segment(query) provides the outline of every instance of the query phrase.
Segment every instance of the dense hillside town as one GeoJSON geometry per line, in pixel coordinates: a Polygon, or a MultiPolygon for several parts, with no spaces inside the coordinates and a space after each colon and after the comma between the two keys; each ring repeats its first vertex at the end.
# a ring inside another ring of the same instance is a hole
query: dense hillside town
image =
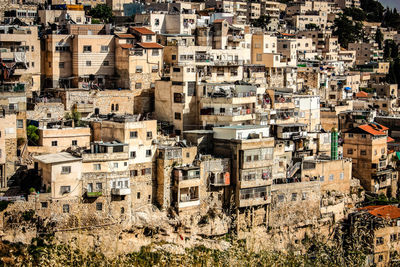
{"type": "Polygon", "coordinates": [[[304,243],[311,238],[339,244],[347,254],[352,249],[363,254],[362,265],[387,266],[400,261],[400,192],[398,188],[400,164],[400,15],[395,8],[385,7],[376,0],[205,0],[201,1],[125,0],[3,0],[0,7],[0,231],[2,241],[28,243],[43,235],[52,235],[60,244],[81,238],[83,246],[98,248],[111,254],[130,253],[156,241],[188,247],[206,243],[214,249],[225,250],[217,238],[228,236],[251,242],[258,250],[301,253],[309,253],[304,243]],[[355,237],[363,237],[359,247],[355,247],[355,237]]]}

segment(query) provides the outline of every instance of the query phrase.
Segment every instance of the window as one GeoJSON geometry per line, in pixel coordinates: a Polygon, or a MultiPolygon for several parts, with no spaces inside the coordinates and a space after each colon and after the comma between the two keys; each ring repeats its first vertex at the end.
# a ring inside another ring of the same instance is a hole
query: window
{"type": "Polygon", "coordinates": [[[140,199],[140,192],[137,192],[137,199],[140,199]]]}
{"type": "Polygon", "coordinates": [[[152,132],[150,131],[148,131],[146,135],[148,140],[151,139],[152,139],[152,132]]]}
{"type": "Polygon", "coordinates": [[[131,151],[130,154],[130,158],[136,158],[136,151],[131,151]]]}
{"type": "Polygon", "coordinates": [[[353,149],[351,148],[347,150],[348,155],[349,154],[353,154],[353,149]]]}
{"type": "Polygon", "coordinates": [[[93,192],[93,183],[88,183],[87,186],[87,191],[89,192],[93,192]]]}
{"type": "Polygon", "coordinates": [[[381,154],[385,154],[386,149],[384,148],[381,149],[381,154]]]}
{"type": "Polygon", "coordinates": [[[361,138],[365,139],[366,138],[366,134],[362,134],[361,137],[361,138]]]}
{"type": "Polygon", "coordinates": [[[58,142],[56,141],[52,141],[52,146],[57,146],[58,142]]]}
{"type": "Polygon", "coordinates": [[[334,179],[334,175],[332,174],[330,175],[329,176],[329,181],[333,181],[334,179]]]}
{"type": "Polygon", "coordinates": [[[173,72],[180,72],[182,70],[179,68],[173,68],[173,72]]]}
{"type": "Polygon", "coordinates": [[[176,112],[174,115],[175,119],[177,120],[181,120],[181,113],[176,112]]]}
{"type": "Polygon", "coordinates": [[[133,177],[134,177],[138,175],[138,171],[136,170],[131,170],[130,172],[130,176],[133,177]]]}
{"type": "Polygon", "coordinates": [[[186,154],[187,159],[188,158],[190,157],[190,153],[188,151],[186,154]]]}
{"type": "Polygon", "coordinates": [[[59,62],[59,68],[64,68],[65,64],[64,62],[59,62]]]}
{"type": "Polygon", "coordinates": [[[70,211],[70,209],[69,204],[64,204],[62,209],[63,211],[63,213],[69,213],[70,211]]]}
{"type": "Polygon", "coordinates": [[[133,139],[138,137],[138,135],[137,131],[131,131],[130,134],[130,138],[133,139]]]}
{"type": "Polygon", "coordinates": [[[60,189],[60,194],[63,194],[70,193],[71,189],[71,187],[69,186],[61,186],[60,189]]]}
{"type": "Polygon", "coordinates": [[[17,128],[21,128],[19,129],[23,128],[23,120],[17,120],[17,128]]]}
{"type": "Polygon", "coordinates": [[[41,202],[41,208],[48,208],[48,202],[41,202]]]}
{"type": "Polygon", "coordinates": [[[383,260],[383,255],[378,255],[378,262],[382,262],[383,260]]]}
{"type": "Polygon", "coordinates": [[[159,19],[155,19],[155,26],[158,26],[160,24],[160,20],[159,19]]]}
{"type": "Polygon", "coordinates": [[[256,57],[256,61],[262,61],[262,54],[257,54],[256,57]]]}
{"type": "Polygon", "coordinates": [[[184,103],[184,98],[182,93],[174,93],[174,103],[184,103]]]}
{"type": "Polygon", "coordinates": [[[302,194],[302,200],[306,200],[307,198],[307,194],[308,193],[304,192],[302,194]]]}
{"type": "Polygon", "coordinates": [[[101,182],[97,182],[96,185],[96,191],[101,191],[102,189],[102,183],[101,182]]]}
{"type": "Polygon", "coordinates": [[[147,175],[151,174],[151,168],[146,168],[141,170],[142,175],[147,175]]]}
{"type": "Polygon", "coordinates": [[[176,60],[176,55],[172,55],[171,58],[172,60],[176,60]]]}
{"type": "Polygon", "coordinates": [[[104,53],[109,51],[109,47],[105,45],[101,45],[101,52],[104,53]]]}
{"type": "Polygon", "coordinates": [[[323,182],[324,182],[324,176],[320,176],[320,181],[323,182]]]}
{"type": "Polygon", "coordinates": [[[159,49],[152,49],[152,56],[159,56],[159,49]]]}
{"type": "Polygon", "coordinates": [[[91,66],[91,61],[86,61],[86,66],[91,66]]]}
{"type": "Polygon", "coordinates": [[[101,164],[93,164],[93,169],[96,170],[101,170],[101,164]]]}
{"type": "Polygon", "coordinates": [[[382,237],[377,237],[376,240],[376,245],[382,245],[384,242],[384,238],[382,237]]]}
{"type": "Polygon", "coordinates": [[[152,41],[152,36],[150,35],[146,35],[146,41],[152,41]]]}
{"type": "Polygon", "coordinates": [[[89,44],[88,46],[83,46],[83,51],[84,53],[88,53],[92,52],[92,48],[89,44]]]}
{"type": "Polygon", "coordinates": [[[61,174],[67,174],[71,173],[71,166],[62,166],[61,174]]]}
{"type": "Polygon", "coordinates": [[[142,73],[143,71],[143,70],[142,66],[136,66],[136,73],[142,73]]]}
{"type": "Polygon", "coordinates": [[[398,240],[397,239],[397,234],[391,234],[390,237],[391,242],[398,240]]]}
{"type": "Polygon", "coordinates": [[[366,153],[367,155],[366,150],[361,150],[360,153],[362,155],[366,155],[366,153]]]}
{"type": "Polygon", "coordinates": [[[150,150],[146,150],[146,157],[150,157],[152,155],[152,151],[150,150]]]}
{"type": "Polygon", "coordinates": [[[103,61],[103,66],[109,66],[109,61],[103,61]]]}
{"type": "Polygon", "coordinates": [[[297,199],[297,193],[292,193],[292,198],[291,199],[292,201],[296,201],[297,199]]]}
{"type": "Polygon", "coordinates": [[[158,65],[156,66],[152,66],[152,73],[157,73],[159,70],[158,65]]]}
{"type": "Polygon", "coordinates": [[[342,173],[344,172],[340,173],[340,180],[343,180],[344,178],[344,173],[342,173]]]}
{"type": "Polygon", "coordinates": [[[136,83],[135,85],[135,89],[141,89],[142,87],[142,83],[136,83]]]}
{"type": "Polygon", "coordinates": [[[118,163],[115,163],[113,164],[114,168],[118,168],[118,163]]]}
{"type": "Polygon", "coordinates": [[[155,89],[155,83],[150,83],[150,87],[151,89],[155,89]]]}
{"type": "Polygon", "coordinates": [[[99,203],[96,203],[96,210],[98,211],[102,211],[103,207],[103,204],[101,202],[97,202],[99,203]]]}
{"type": "Polygon", "coordinates": [[[72,146],[77,146],[77,140],[72,140],[72,146]]]}

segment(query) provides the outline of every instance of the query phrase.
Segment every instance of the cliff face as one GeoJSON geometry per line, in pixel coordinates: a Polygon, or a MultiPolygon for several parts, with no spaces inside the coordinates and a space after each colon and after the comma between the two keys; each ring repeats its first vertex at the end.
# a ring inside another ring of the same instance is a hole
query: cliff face
{"type": "Polygon", "coordinates": [[[28,201],[11,203],[1,214],[2,240],[30,244],[33,238],[47,234],[54,235],[56,242],[66,244],[72,241],[82,250],[97,250],[109,256],[134,252],[155,242],[177,244],[172,250],[176,251],[201,245],[214,249],[225,249],[230,246],[220,236],[228,236],[232,234],[239,239],[245,239],[248,247],[253,250],[276,250],[285,251],[289,250],[304,251],[302,240],[315,236],[327,237],[331,233],[338,222],[347,216],[363,195],[358,193],[357,184],[355,184],[351,195],[345,195],[334,191],[326,192],[307,205],[286,203],[279,205],[268,211],[268,224],[251,226],[252,217],[244,216],[247,227],[237,228],[237,214],[232,211],[226,211],[210,208],[204,212],[199,211],[178,215],[171,210],[161,211],[151,204],[122,217],[105,216],[95,211],[88,211],[78,203],[72,203],[75,212],[70,214],[60,213],[61,209],[56,201],[45,209],[38,208],[39,203],[38,196],[30,195],[28,201]]]}

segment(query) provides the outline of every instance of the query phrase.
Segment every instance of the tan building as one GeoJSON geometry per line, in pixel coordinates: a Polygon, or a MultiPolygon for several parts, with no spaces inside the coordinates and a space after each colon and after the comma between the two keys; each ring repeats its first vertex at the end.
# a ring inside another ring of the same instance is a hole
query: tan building
{"type": "Polygon", "coordinates": [[[231,177],[234,199],[237,210],[238,229],[245,227],[266,224],[269,207],[271,200],[272,168],[273,164],[274,144],[273,138],[269,137],[269,126],[245,125],[247,126],[238,126],[214,127],[214,153],[219,156],[230,157],[232,162],[232,173],[231,177]],[[252,217],[250,224],[248,216],[252,217]],[[251,206],[251,212],[248,210],[251,206]]]}
{"type": "Polygon", "coordinates": [[[33,91],[38,94],[40,87],[40,72],[41,68],[40,63],[40,41],[38,35],[38,28],[35,26],[0,26],[0,40],[1,44],[0,53],[0,57],[2,61],[2,68],[6,70],[7,75],[2,76],[3,81],[1,85],[7,87],[11,90],[25,91],[27,96],[32,96],[33,91]]]}
{"type": "Polygon", "coordinates": [[[0,180],[0,187],[4,188],[8,186],[7,182],[10,177],[14,174],[15,170],[15,163],[17,159],[17,123],[16,114],[5,112],[6,111],[1,110],[2,112],[0,115],[0,180]]]}
{"type": "Polygon", "coordinates": [[[356,63],[357,65],[361,65],[369,63],[372,61],[378,61],[383,59],[383,50],[380,50],[377,43],[373,42],[366,43],[364,42],[359,42],[357,43],[349,43],[348,46],[349,50],[357,51],[356,52],[356,63]]]}
{"type": "Polygon", "coordinates": [[[366,191],[377,193],[382,193],[390,197],[396,196],[397,188],[398,173],[389,165],[390,161],[388,157],[387,142],[388,142],[387,127],[374,123],[370,123],[359,126],[345,132],[344,136],[343,153],[344,157],[352,158],[353,166],[353,177],[358,178],[366,191]]]}

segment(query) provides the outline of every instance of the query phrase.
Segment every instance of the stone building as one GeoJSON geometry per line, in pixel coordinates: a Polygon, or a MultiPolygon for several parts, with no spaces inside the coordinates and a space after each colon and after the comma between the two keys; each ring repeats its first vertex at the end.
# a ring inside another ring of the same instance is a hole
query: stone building
{"type": "Polygon", "coordinates": [[[397,190],[398,172],[389,165],[390,163],[387,146],[388,140],[388,128],[376,123],[368,123],[349,130],[344,133],[343,153],[344,157],[352,158],[353,168],[353,177],[358,178],[365,190],[371,192],[379,194],[382,193],[390,197],[396,195],[397,190]]]}

